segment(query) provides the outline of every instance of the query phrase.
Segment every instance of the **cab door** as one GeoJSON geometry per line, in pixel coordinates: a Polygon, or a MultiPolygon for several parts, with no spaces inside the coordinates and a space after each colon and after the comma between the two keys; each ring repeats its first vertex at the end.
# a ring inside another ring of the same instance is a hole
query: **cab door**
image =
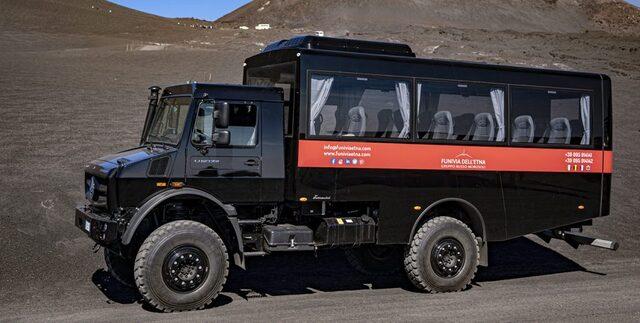
{"type": "Polygon", "coordinates": [[[187,152],[187,163],[186,167],[187,185],[204,190],[220,199],[225,203],[247,203],[260,201],[262,192],[262,147],[260,125],[260,104],[255,102],[250,103],[229,101],[229,125],[227,129],[230,134],[229,145],[222,146],[218,145],[211,146],[213,129],[215,125],[214,118],[214,106],[213,101],[204,100],[198,106],[191,137],[191,143],[187,152]]]}

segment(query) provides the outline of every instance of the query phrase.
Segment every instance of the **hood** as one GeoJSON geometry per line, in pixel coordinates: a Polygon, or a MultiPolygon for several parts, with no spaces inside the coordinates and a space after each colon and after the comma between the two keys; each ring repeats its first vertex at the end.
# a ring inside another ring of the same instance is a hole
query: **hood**
{"type": "Polygon", "coordinates": [[[92,161],[87,167],[88,171],[97,175],[107,176],[120,165],[124,168],[161,156],[169,154],[176,151],[176,149],[172,147],[157,147],[139,147],[104,156],[92,161]]]}

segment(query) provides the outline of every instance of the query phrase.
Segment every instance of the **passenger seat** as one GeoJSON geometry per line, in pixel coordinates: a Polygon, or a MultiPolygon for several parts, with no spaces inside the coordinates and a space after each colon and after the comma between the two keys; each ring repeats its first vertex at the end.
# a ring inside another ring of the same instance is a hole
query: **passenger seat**
{"type": "Polygon", "coordinates": [[[346,131],[342,132],[341,136],[355,136],[360,137],[365,134],[366,126],[366,115],[363,106],[357,106],[350,109],[348,113],[345,127],[346,131]]]}
{"type": "Polygon", "coordinates": [[[495,125],[493,120],[493,116],[489,113],[480,113],[475,116],[472,126],[464,140],[479,141],[495,141],[495,125]]]}
{"type": "Polygon", "coordinates": [[[454,124],[451,113],[448,111],[440,111],[435,113],[433,117],[425,138],[431,136],[430,139],[440,140],[451,139],[455,139],[453,132],[454,128],[454,124]]]}
{"type": "Polygon", "coordinates": [[[545,143],[556,144],[570,144],[571,138],[571,128],[570,123],[568,119],[564,117],[559,117],[551,120],[543,138],[546,138],[548,134],[548,139],[545,143]]]}
{"type": "Polygon", "coordinates": [[[522,115],[515,118],[513,123],[512,132],[512,142],[517,143],[532,143],[534,139],[535,127],[533,119],[530,115],[522,115]]]}

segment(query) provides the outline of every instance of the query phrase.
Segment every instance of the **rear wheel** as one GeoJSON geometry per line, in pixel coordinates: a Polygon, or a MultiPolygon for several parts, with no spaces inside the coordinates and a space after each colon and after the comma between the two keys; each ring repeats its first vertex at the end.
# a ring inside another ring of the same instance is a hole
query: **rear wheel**
{"type": "Polygon", "coordinates": [[[447,292],[463,290],[470,284],[475,275],[479,261],[479,247],[475,236],[466,224],[456,219],[449,217],[436,217],[428,221],[417,231],[405,253],[404,265],[409,278],[414,285],[420,289],[429,292],[447,292]]]}
{"type": "Polygon", "coordinates": [[[135,282],[141,294],[147,303],[160,310],[167,312],[192,310],[202,308],[209,304],[217,297],[226,281],[229,266],[226,247],[219,235],[206,225],[196,222],[183,220],[168,223],[155,230],[143,243],[137,255],[135,263],[135,282]]]}
{"type": "Polygon", "coordinates": [[[398,246],[392,245],[388,246],[376,245],[368,245],[356,248],[345,249],[346,258],[352,267],[363,274],[373,276],[388,276],[398,273],[402,267],[403,251],[402,246],[398,246]]]}
{"type": "Polygon", "coordinates": [[[104,247],[104,256],[108,271],[112,277],[122,284],[129,287],[135,287],[134,272],[134,259],[129,259],[122,256],[104,247]]]}

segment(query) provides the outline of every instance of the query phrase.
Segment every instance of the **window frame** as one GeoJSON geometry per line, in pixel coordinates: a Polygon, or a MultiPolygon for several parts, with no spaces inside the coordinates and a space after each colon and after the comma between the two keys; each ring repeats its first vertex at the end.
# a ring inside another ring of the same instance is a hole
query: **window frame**
{"type": "Polygon", "coordinates": [[[480,81],[473,81],[457,79],[431,78],[415,78],[415,102],[413,112],[416,116],[414,120],[414,132],[415,142],[420,143],[425,143],[437,145],[450,145],[473,146],[507,146],[510,141],[510,132],[509,130],[510,124],[508,119],[510,114],[510,101],[508,96],[509,90],[509,84],[505,83],[501,83],[480,81]],[[474,84],[488,86],[494,86],[499,87],[505,91],[504,114],[505,140],[501,141],[469,141],[446,139],[437,140],[426,138],[419,138],[418,133],[418,122],[417,118],[419,106],[417,100],[417,89],[419,83],[426,83],[428,82],[436,82],[458,84],[474,84]]]}
{"type": "Polygon", "coordinates": [[[414,142],[415,128],[415,100],[416,96],[415,89],[415,78],[393,75],[366,73],[340,72],[336,71],[307,69],[306,96],[305,126],[306,132],[305,136],[309,139],[319,140],[342,141],[382,142],[410,143],[414,142]],[[314,75],[331,76],[357,77],[372,78],[394,80],[401,80],[407,82],[411,92],[410,97],[410,121],[409,138],[383,138],[367,137],[345,136],[317,135],[309,135],[309,129],[311,120],[309,111],[311,104],[311,80],[314,75]]]}
{"type": "Polygon", "coordinates": [[[518,147],[543,148],[590,150],[596,149],[594,142],[594,107],[595,103],[593,90],[573,88],[552,87],[546,86],[527,85],[519,84],[510,84],[508,90],[508,101],[510,104],[508,111],[508,129],[507,133],[509,146],[518,147]],[[584,95],[586,94],[590,96],[590,122],[591,132],[590,143],[587,145],[573,144],[554,144],[533,142],[531,143],[520,143],[512,142],[511,134],[512,128],[512,111],[511,107],[513,102],[513,89],[519,89],[543,91],[554,91],[573,92],[584,95]]]}

